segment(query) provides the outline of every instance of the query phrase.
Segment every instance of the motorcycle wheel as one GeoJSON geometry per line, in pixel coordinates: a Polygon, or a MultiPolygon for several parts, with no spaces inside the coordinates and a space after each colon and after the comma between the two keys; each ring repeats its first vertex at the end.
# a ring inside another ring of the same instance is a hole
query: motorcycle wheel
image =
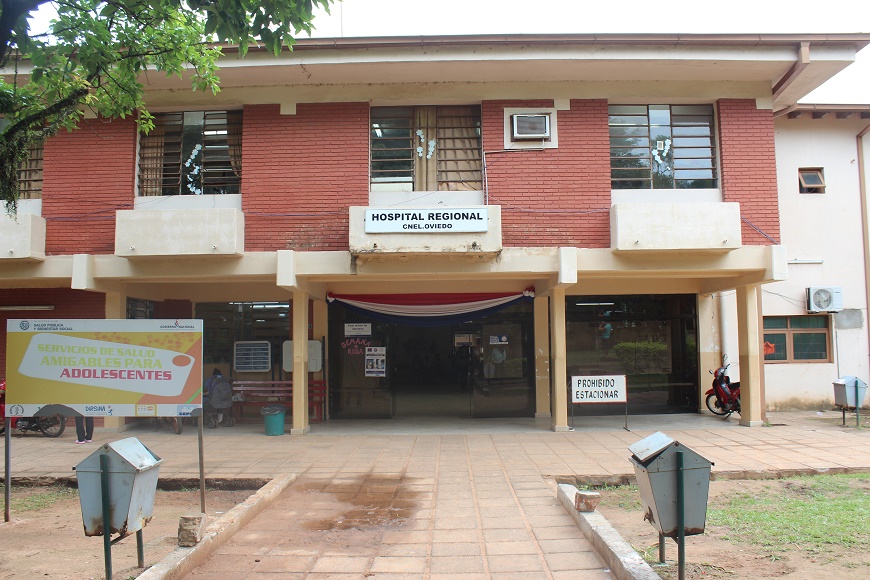
{"type": "Polygon", "coordinates": [[[39,419],[39,429],[44,436],[51,438],[57,438],[63,433],[66,427],[66,423],[65,418],[59,415],[55,415],[47,417],[39,419]]]}
{"type": "Polygon", "coordinates": [[[706,399],[706,405],[710,411],[716,415],[722,416],[729,415],[730,412],[718,406],[718,402],[715,394],[709,394],[706,399]]]}
{"type": "Polygon", "coordinates": [[[174,417],[169,419],[173,430],[177,434],[181,434],[183,429],[181,421],[178,417],[174,417]]]}

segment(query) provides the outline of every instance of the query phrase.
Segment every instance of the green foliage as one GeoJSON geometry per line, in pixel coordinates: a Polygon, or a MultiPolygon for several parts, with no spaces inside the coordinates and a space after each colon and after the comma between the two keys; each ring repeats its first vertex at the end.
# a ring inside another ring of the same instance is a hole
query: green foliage
{"type": "Polygon", "coordinates": [[[811,476],[771,482],[765,492],[754,494],[740,493],[731,497],[720,507],[708,511],[708,525],[728,527],[728,539],[736,542],[747,541],[759,543],[772,554],[796,548],[809,553],[822,553],[828,545],[862,548],[870,541],[870,475],[865,474],[811,476]]]}
{"type": "MultiPolygon", "coordinates": [[[[13,493],[11,498],[10,507],[10,511],[15,512],[19,512],[34,511],[48,507],[56,503],[65,501],[77,497],[78,491],[74,488],[59,486],[51,486],[42,488],[33,488],[33,492],[21,495],[13,493]]],[[[0,485],[1,491],[4,485],[0,485]]],[[[13,489],[16,489],[13,484],[13,489]]]]}
{"type": "Polygon", "coordinates": [[[105,118],[123,118],[138,112],[139,128],[146,132],[153,127],[153,119],[145,107],[142,77],[146,74],[189,75],[193,90],[219,91],[218,60],[222,52],[216,41],[236,44],[243,56],[251,45],[260,45],[276,55],[294,43],[293,34],[312,31],[312,13],[315,6],[327,8],[335,0],[121,0],[110,2],[99,0],[75,0],[57,3],[58,16],[48,37],[31,35],[27,29],[26,15],[43,1],[2,0],[0,15],[0,65],[7,77],[0,81],[0,113],[7,121],[0,128],[0,197],[13,212],[18,197],[16,167],[27,156],[27,148],[64,128],[73,129],[81,118],[85,107],[105,118]],[[17,13],[23,14],[11,24],[3,17],[17,13]]]}
{"type": "Polygon", "coordinates": [[[666,343],[651,341],[639,341],[637,342],[622,342],[615,345],[613,350],[618,358],[630,369],[635,373],[658,372],[663,368],[668,366],[668,348],[666,343]]]}

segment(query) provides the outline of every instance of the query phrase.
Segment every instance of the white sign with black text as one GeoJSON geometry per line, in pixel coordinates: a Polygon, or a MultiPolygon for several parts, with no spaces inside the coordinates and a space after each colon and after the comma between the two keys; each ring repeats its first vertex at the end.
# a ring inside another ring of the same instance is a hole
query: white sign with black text
{"type": "Polygon", "coordinates": [[[572,403],[627,403],[626,377],[622,375],[608,375],[606,376],[571,376],[572,394],[572,403]]]}
{"type": "Polygon", "coordinates": [[[457,233],[486,232],[488,228],[488,215],[486,207],[474,207],[468,208],[453,207],[434,209],[367,209],[365,213],[365,233],[457,233]]]}

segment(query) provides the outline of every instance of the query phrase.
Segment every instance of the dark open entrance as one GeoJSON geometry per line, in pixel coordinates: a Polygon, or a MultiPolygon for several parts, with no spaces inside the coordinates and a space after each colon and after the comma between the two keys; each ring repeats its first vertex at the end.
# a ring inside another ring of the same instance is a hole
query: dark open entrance
{"type": "Polygon", "coordinates": [[[432,416],[464,418],[534,416],[534,376],[533,326],[531,302],[519,302],[499,312],[466,322],[422,327],[376,320],[361,312],[336,308],[330,310],[330,416],[334,418],[378,418],[432,416]]]}

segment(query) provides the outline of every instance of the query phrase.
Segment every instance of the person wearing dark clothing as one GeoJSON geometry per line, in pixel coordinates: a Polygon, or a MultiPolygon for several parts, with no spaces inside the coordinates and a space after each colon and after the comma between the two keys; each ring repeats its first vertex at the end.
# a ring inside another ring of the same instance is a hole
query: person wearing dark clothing
{"type": "Polygon", "coordinates": [[[94,421],[93,417],[76,416],[75,419],[77,439],[75,444],[91,443],[94,429],[94,421]]]}

